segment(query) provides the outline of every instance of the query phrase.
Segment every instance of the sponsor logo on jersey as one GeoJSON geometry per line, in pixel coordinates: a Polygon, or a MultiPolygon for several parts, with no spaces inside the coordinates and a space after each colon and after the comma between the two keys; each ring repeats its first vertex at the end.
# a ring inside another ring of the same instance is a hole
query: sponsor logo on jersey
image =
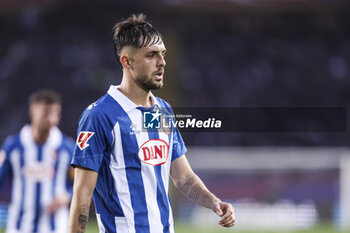
{"type": "Polygon", "coordinates": [[[4,150],[0,150],[0,168],[4,162],[6,158],[6,154],[4,150]]]}
{"type": "Polygon", "coordinates": [[[85,131],[81,131],[78,136],[77,140],[76,144],[77,142],[78,147],[82,150],[88,147],[89,146],[88,141],[94,134],[94,132],[85,131]]]}
{"type": "Polygon", "coordinates": [[[159,139],[151,139],[146,142],[139,148],[138,155],[141,161],[142,161],[147,164],[155,166],[163,164],[165,164],[168,158],[169,148],[169,147],[168,143],[163,140],[159,139]]]}
{"type": "Polygon", "coordinates": [[[42,162],[34,162],[23,167],[23,173],[25,177],[31,180],[39,182],[42,181],[51,180],[54,174],[54,170],[53,165],[42,162]]]}

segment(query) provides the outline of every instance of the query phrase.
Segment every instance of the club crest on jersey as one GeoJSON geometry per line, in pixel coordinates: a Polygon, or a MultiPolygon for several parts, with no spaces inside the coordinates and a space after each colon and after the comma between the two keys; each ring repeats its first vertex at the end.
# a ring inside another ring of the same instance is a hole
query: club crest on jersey
{"type": "Polygon", "coordinates": [[[137,125],[133,123],[132,123],[130,127],[131,133],[130,131],[130,135],[138,134],[142,132],[141,131],[137,129],[137,125]]]}
{"type": "Polygon", "coordinates": [[[151,139],[146,142],[139,148],[138,155],[141,161],[142,161],[147,164],[155,166],[165,164],[167,160],[169,151],[169,147],[168,143],[163,140],[159,139],[151,139]]]}
{"type": "Polygon", "coordinates": [[[94,134],[94,132],[85,131],[81,131],[78,136],[77,141],[77,143],[76,141],[78,147],[82,150],[88,147],[89,146],[88,141],[94,134]]]}

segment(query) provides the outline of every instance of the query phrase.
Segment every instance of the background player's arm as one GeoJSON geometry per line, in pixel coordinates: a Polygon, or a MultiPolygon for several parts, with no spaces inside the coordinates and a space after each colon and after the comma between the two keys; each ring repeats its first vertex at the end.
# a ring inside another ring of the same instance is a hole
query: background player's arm
{"type": "Polygon", "coordinates": [[[92,198],[92,195],[95,188],[98,175],[98,173],[92,170],[87,169],[80,167],[75,167],[74,177],[73,194],[70,211],[69,226],[69,233],[84,233],[85,231],[89,215],[89,210],[92,198]]]}
{"type": "Polygon", "coordinates": [[[200,179],[193,171],[190,166],[187,160],[185,154],[172,162],[170,171],[172,179],[176,188],[182,193],[190,199],[196,203],[212,210],[221,217],[219,224],[225,227],[229,227],[233,226],[235,221],[234,210],[231,204],[223,202],[207,189],[203,182],[200,179]]]}
{"type": "Polygon", "coordinates": [[[1,149],[0,150],[0,188],[4,183],[6,179],[6,178],[11,172],[11,166],[7,155],[5,151],[1,149]]]}
{"type": "Polygon", "coordinates": [[[71,197],[69,193],[67,192],[65,192],[59,195],[54,197],[51,203],[48,205],[47,210],[48,212],[52,214],[54,213],[64,206],[67,206],[69,204],[71,197]]]}

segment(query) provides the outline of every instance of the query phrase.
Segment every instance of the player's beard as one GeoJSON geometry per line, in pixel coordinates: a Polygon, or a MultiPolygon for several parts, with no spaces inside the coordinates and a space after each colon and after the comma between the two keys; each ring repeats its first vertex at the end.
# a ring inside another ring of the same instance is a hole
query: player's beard
{"type": "Polygon", "coordinates": [[[136,84],[142,89],[148,92],[148,91],[153,90],[157,90],[163,87],[163,80],[159,82],[154,81],[152,78],[150,79],[146,76],[148,75],[144,75],[142,76],[138,76],[136,79],[136,84]]]}
{"type": "Polygon", "coordinates": [[[50,123],[51,122],[45,121],[44,120],[42,121],[38,124],[38,128],[40,132],[44,133],[49,132],[52,126],[50,123]]]}

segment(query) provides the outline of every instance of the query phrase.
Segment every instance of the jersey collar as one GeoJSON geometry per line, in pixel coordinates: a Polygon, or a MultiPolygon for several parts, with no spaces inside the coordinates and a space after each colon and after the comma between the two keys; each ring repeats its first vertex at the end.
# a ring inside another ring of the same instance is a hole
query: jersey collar
{"type": "MultiPolygon", "coordinates": [[[[46,141],[43,145],[49,145],[56,148],[57,147],[62,143],[62,135],[60,131],[57,127],[53,126],[55,127],[51,127],[48,139],[46,141]]],[[[21,129],[20,134],[21,141],[26,145],[28,146],[37,144],[34,139],[32,134],[32,130],[30,125],[28,124],[21,129]]]]}
{"type": "MultiPolygon", "coordinates": [[[[120,85],[111,85],[107,93],[115,99],[121,106],[126,113],[127,113],[135,109],[139,109],[141,107],[142,109],[142,107],[137,105],[126,96],[118,90],[119,86],[120,85]]],[[[150,108],[154,108],[156,106],[160,107],[159,103],[153,94],[154,93],[150,93],[150,96],[154,105],[150,108]]]]}

